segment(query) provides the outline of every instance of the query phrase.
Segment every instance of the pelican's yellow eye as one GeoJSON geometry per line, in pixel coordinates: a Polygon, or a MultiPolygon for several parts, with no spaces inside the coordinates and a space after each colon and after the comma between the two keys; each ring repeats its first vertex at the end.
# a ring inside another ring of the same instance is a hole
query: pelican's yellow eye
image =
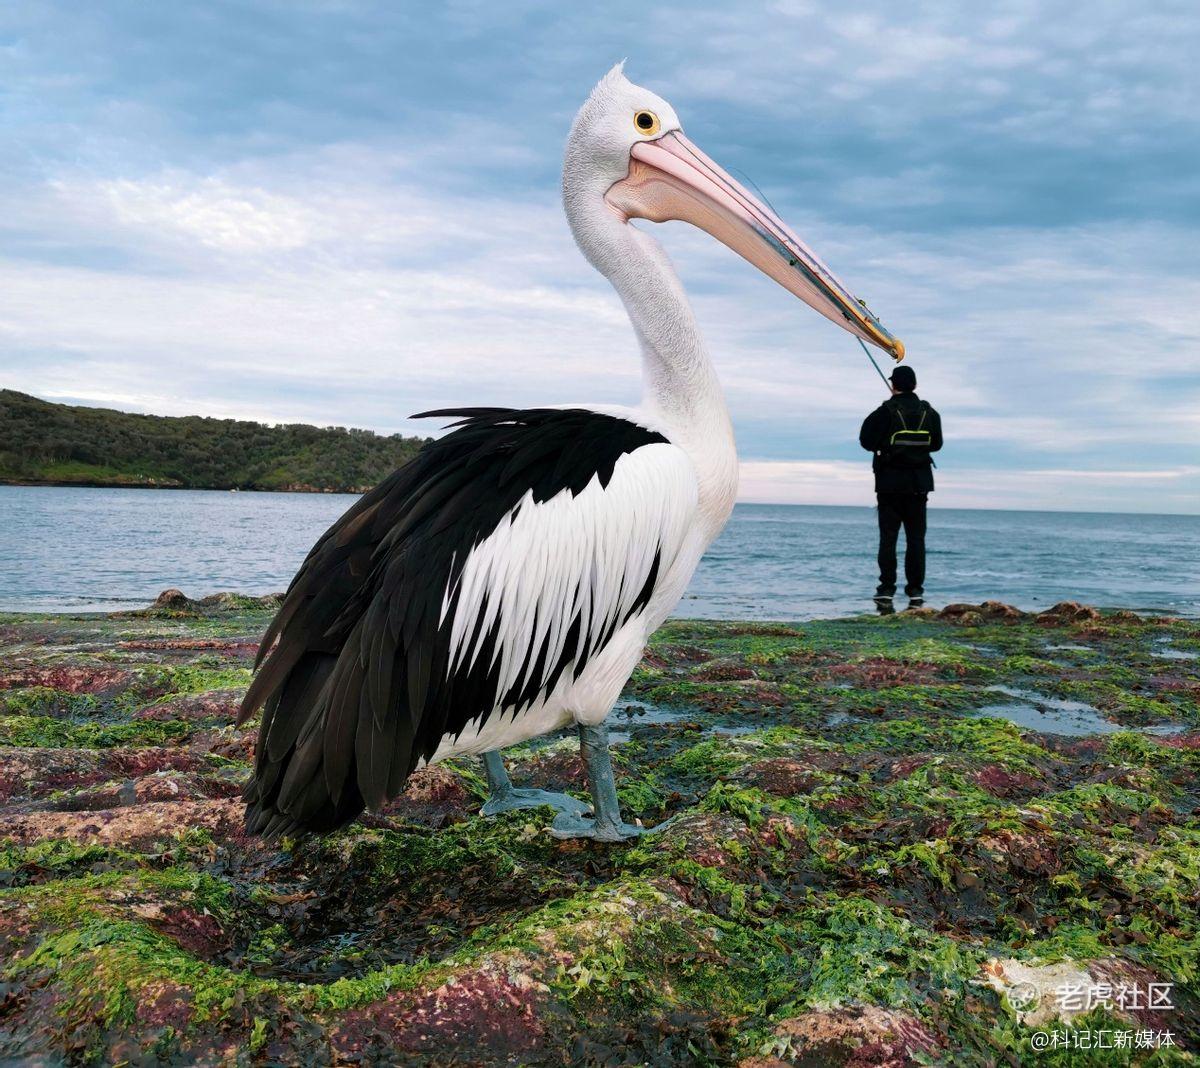
{"type": "Polygon", "coordinates": [[[634,122],[637,129],[643,135],[650,136],[659,132],[660,126],[660,122],[657,116],[652,112],[646,110],[642,110],[635,113],[634,122]]]}

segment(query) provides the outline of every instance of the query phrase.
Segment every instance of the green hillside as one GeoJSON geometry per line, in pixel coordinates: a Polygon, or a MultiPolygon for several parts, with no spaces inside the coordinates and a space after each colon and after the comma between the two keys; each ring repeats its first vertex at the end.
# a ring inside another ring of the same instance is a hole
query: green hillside
{"type": "Polygon", "coordinates": [[[199,417],[165,417],[51,403],[12,390],[0,390],[0,482],[34,484],[126,486],[290,491],[363,492],[413,456],[426,440],[398,435],[384,437],[365,430],[295,424],[272,426],[255,422],[199,417]]]}

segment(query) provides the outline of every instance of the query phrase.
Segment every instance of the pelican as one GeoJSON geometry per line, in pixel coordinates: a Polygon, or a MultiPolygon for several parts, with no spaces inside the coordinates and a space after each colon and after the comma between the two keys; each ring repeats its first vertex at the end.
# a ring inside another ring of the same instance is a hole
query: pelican
{"type": "Polygon", "coordinates": [[[645,831],[621,819],[605,722],[648,639],[678,603],[703,553],[725,525],[734,504],[739,472],[733,430],[721,389],[680,282],[660,244],[630,220],[684,220],[704,230],[845,330],[900,360],[904,348],[776,215],[688,140],[670,104],[629,81],[619,64],[598,83],[574,120],[565,151],[561,198],[578,249],[622,298],[640,347],[644,388],[638,408],[597,405],[516,409],[475,407],[422,413],[450,420],[453,428],[355,503],[319,540],[302,564],[262,642],[256,675],[241,707],[239,725],[262,707],[253,778],[246,789],[248,832],[269,837],[331,831],[396,797],[415,768],[453,756],[482,755],[490,792],[483,814],[546,804],[556,810],[550,830],[557,835],[617,842],[645,831]],[[499,752],[506,747],[572,725],[577,729],[591,797],[590,807],[571,796],[513,787],[499,752]]]}

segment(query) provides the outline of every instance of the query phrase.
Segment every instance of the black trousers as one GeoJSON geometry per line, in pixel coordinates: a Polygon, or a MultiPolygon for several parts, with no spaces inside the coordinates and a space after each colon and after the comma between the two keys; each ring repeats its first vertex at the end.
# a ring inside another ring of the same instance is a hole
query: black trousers
{"type": "Polygon", "coordinates": [[[878,563],[880,572],[879,583],[881,593],[895,592],[897,577],[897,539],[902,526],[905,533],[905,593],[910,597],[922,594],[925,575],[925,542],[927,493],[877,493],[879,533],[878,563]]]}

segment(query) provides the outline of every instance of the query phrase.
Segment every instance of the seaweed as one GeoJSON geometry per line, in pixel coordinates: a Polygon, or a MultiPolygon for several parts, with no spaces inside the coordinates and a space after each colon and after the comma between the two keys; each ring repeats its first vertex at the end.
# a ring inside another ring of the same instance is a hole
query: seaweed
{"type": "MultiPolygon", "coordinates": [[[[237,792],[252,759],[253,731],[230,724],[269,605],[233,594],[210,602],[171,601],[146,614],[105,617],[5,616],[0,643],[0,799],[5,818],[0,850],[0,1059],[48,1062],[452,1063],[1193,1064],[1200,1031],[1200,663],[1161,651],[1200,648],[1195,622],[1106,614],[1072,604],[1033,617],[995,605],[791,625],[674,620],[654,636],[618,707],[613,757],[624,812],[663,829],[623,845],[557,840],[547,834],[548,809],[480,818],[485,786],[475,761],[458,759],[420,771],[387,809],[327,838],[268,845],[242,835],[237,792]],[[1038,1024],[1001,977],[1017,966],[1111,982],[1114,975],[1171,985],[1174,1008],[1152,1019],[1111,1005],[1038,1024]],[[1092,736],[1033,730],[993,712],[995,686],[1089,703],[1105,728],[1092,736]],[[1038,1027],[1172,1031],[1170,1049],[1035,1051],[1030,1041],[1038,1027]]],[[[508,755],[514,781],[587,795],[571,733],[514,746],[508,755]]]]}

